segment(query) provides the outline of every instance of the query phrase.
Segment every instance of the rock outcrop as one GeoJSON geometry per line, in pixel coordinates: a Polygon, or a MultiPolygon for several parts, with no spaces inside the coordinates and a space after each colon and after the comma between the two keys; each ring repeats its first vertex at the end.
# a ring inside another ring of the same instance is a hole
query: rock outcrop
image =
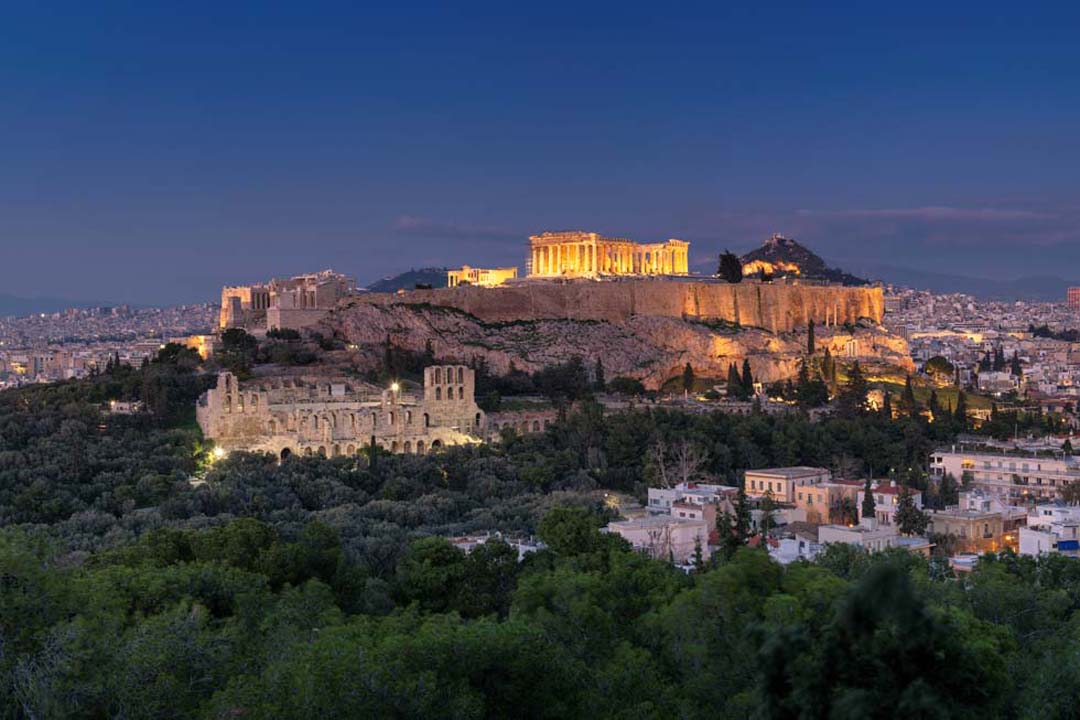
{"type": "MultiPolygon", "coordinates": [[[[498,375],[513,367],[530,372],[580,355],[590,365],[601,358],[608,378],[626,376],[640,379],[649,388],[656,389],[690,363],[699,377],[726,378],[729,365],[748,359],[755,377],[766,382],[795,376],[806,346],[805,313],[823,307],[826,299],[844,299],[851,313],[876,313],[873,296],[826,292],[850,288],[813,288],[814,293],[794,292],[799,286],[780,286],[754,311],[756,319],[778,313],[799,318],[794,332],[775,334],[756,327],[737,327],[725,319],[719,298],[709,298],[711,312],[685,318],[673,306],[652,314],[632,313],[622,303],[642,301],[651,308],[671,294],[693,299],[693,290],[675,294],[661,288],[656,297],[639,287],[627,293],[590,292],[604,283],[592,283],[581,286],[552,284],[536,286],[510,294],[494,289],[457,289],[455,302],[431,302],[446,299],[439,291],[420,291],[402,295],[368,296],[339,308],[324,323],[324,331],[336,334],[357,347],[357,354],[375,364],[388,337],[399,347],[421,352],[429,342],[440,361],[482,360],[498,375]],[[532,301],[529,311],[512,303],[532,301]],[[776,298],[792,302],[785,308],[776,298]],[[574,317],[550,317],[564,312],[574,317]],[[571,296],[582,304],[570,303],[571,296]]],[[[860,360],[910,368],[907,343],[870,322],[850,332],[819,326],[816,331],[818,351],[827,346],[837,356],[855,354],[860,360]]],[[[724,285],[728,299],[743,299],[752,307],[758,296],[754,284],[740,290],[724,285]]],[[[740,304],[737,316],[747,320],[740,304]]],[[[676,287],[693,283],[666,283],[676,287]]]]}
{"type": "Polygon", "coordinates": [[[729,322],[740,326],[758,328],[774,334],[803,330],[811,319],[819,326],[853,324],[863,321],[880,323],[884,310],[883,293],[880,287],[848,287],[825,285],[745,282],[736,284],[704,280],[696,281],[669,279],[626,279],[615,281],[567,281],[526,282],[494,288],[464,287],[413,291],[400,294],[366,294],[350,300],[351,305],[369,304],[386,305],[391,303],[426,304],[460,310],[486,323],[511,322],[525,320],[597,320],[622,325],[637,325],[643,317],[729,322]]]}

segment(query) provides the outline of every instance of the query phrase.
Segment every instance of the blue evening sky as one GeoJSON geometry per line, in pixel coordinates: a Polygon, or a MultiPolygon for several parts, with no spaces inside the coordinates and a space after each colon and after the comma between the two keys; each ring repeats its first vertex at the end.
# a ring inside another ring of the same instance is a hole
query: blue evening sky
{"type": "Polygon", "coordinates": [[[214,298],[220,285],[331,267],[354,274],[364,283],[414,266],[521,263],[528,233],[577,227],[649,242],[674,236],[691,241],[691,263],[710,271],[720,250],[746,251],[776,231],[794,236],[835,264],[855,269],[880,265],[998,278],[1044,273],[1079,279],[1080,58],[1077,4],[971,3],[610,3],[387,4],[384,8],[353,2],[84,2],[8,2],[0,14],[0,292],[157,304],[214,298]]]}

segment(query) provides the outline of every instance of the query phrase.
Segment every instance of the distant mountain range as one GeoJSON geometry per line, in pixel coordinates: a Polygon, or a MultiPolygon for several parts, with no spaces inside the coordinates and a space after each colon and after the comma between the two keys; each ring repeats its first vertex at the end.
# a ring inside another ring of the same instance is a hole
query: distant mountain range
{"type": "Polygon", "coordinates": [[[1000,280],[942,273],[937,273],[889,265],[873,265],[859,268],[859,272],[883,282],[940,293],[965,293],[984,299],[1003,300],[1019,300],[1045,302],[1064,302],[1066,295],[1066,289],[1070,286],[1080,285],[1078,281],[1071,281],[1055,276],[1024,276],[1009,280],[1000,280]]]}
{"type": "Polygon", "coordinates": [[[846,285],[864,285],[867,281],[838,269],[828,267],[823,259],[795,240],[777,234],[768,239],[762,246],[740,257],[745,275],[754,275],[763,270],[768,274],[775,276],[789,275],[804,278],[823,280],[846,285]]]}
{"type": "Polygon", "coordinates": [[[415,288],[417,284],[428,285],[434,288],[447,287],[447,268],[423,268],[421,269],[411,269],[406,272],[393,276],[387,276],[369,285],[366,289],[372,292],[391,293],[402,289],[411,290],[415,288]]]}

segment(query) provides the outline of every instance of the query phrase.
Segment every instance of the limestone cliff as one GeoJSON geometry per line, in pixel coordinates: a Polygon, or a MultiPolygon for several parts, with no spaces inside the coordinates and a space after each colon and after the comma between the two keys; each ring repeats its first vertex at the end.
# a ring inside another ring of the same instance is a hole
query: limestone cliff
{"type": "Polygon", "coordinates": [[[774,334],[802,330],[812,318],[817,325],[855,323],[864,320],[880,323],[884,310],[882,288],[746,282],[734,284],[704,280],[695,281],[658,278],[600,281],[526,282],[494,288],[464,287],[414,291],[396,295],[368,294],[357,297],[351,302],[383,305],[394,302],[423,303],[462,310],[484,322],[505,322],[548,319],[597,320],[619,324],[636,323],[641,316],[705,320],[719,320],[769,331],[774,334]]]}
{"type": "MultiPolygon", "coordinates": [[[[467,361],[481,357],[495,373],[506,373],[511,365],[530,372],[580,355],[590,365],[601,357],[608,377],[627,376],[641,379],[648,388],[658,388],[667,379],[679,375],[688,361],[700,377],[725,378],[730,364],[748,359],[756,378],[768,381],[793,377],[806,346],[805,313],[821,306],[828,299],[844,298],[851,313],[868,313],[864,317],[880,316],[870,292],[859,301],[855,295],[825,293],[835,288],[815,288],[821,299],[782,285],[783,293],[766,293],[762,302],[753,284],[741,292],[723,288],[745,323],[744,304],[760,319],[779,314],[800,331],[775,334],[756,328],[738,328],[729,323],[686,318],[674,309],[653,314],[630,312],[619,302],[653,304],[662,300],[645,292],[599,293],[598,299],[614,303],[600,307],[586,300],[601,282],[575,286],[548,285],[563,291],[547,294],[541,286],[507,294],[488,289],[461,289],[451,296],[432,291],[366,298],[345,305],[324,321],[326,331],[336,333],[358,346],[360,356],[374,363],[388,335],[397,346],[420,352],[430,340],[438,359],[467,361]],[[532,301],[529,312],[512,303],[532,301]],[[554,318],[557,308],[574,317],[554,318]],[[786,307],[776,301],[777,296],[791,303],[786,307]],[[579,303],[569,303],[569,297],[578,297],[579,303]],[[458,303],[470,309],[456,309],[458,303]]],[[[877,326],[867,326],[848,333],[820,326],[816,333],[819,350],[827,345],[836,356],[853,352],[862,359],[910,368],[907,343],[877,326]]],[[[692,290],[681,297],[693,299],[692,290]]]]}

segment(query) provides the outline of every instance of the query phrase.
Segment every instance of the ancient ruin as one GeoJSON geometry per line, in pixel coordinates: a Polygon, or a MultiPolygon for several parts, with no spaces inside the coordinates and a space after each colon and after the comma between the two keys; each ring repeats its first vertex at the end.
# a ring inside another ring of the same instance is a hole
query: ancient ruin
{"type": "Polygon", "coordinates": [[[464,285],[471,285],[485,287],[493,287],[501,285],[506,281],[516,279],[518,275],[518,267],[486,268],[475,268],[465,265],[461,269],[449,270],[447,274],[447,287],[456,287],[464,285]]]}
{"type": "Polygon", "coordinates": [[[271,279],[268,283],[240,286],[227,286],[222,289],[219,327],[223,330],[237,327],[267,329],[298,329],[315,324],[334,308],[339,300],[353,293],[356,286],[355,279],[328,269],[320,272],[296,276],[288,279],[271,279]]]}
{"type": "Polygon", "coordinates": [[[426,453],[443,447],[478,442],[484,436],[485,416],[474,401],[475,371],[462,365],[427,366],[421,393],[416,393],[395,382],[384,388],[346,377],[283,376],[240,382],[231,372],[220,373],[216,387],[204,393],[197,403],[196,416],[204,435],[226,450],[240,450],[271,453],[282,460],[293,454],[333,456],[352,455],[373,444],[390,453],[426,453]]]}
{"type": "Polygon", "coordinates": [[[592,232],[568,231],[564,232],[546,232],[530,237],[530,255],[527,260],[528,278],[595,277],[614,275],[688,275],[688,255],[689,243],[674,239],[661,243],[643,244],[620,238],[608,238],[592,232]]]}

